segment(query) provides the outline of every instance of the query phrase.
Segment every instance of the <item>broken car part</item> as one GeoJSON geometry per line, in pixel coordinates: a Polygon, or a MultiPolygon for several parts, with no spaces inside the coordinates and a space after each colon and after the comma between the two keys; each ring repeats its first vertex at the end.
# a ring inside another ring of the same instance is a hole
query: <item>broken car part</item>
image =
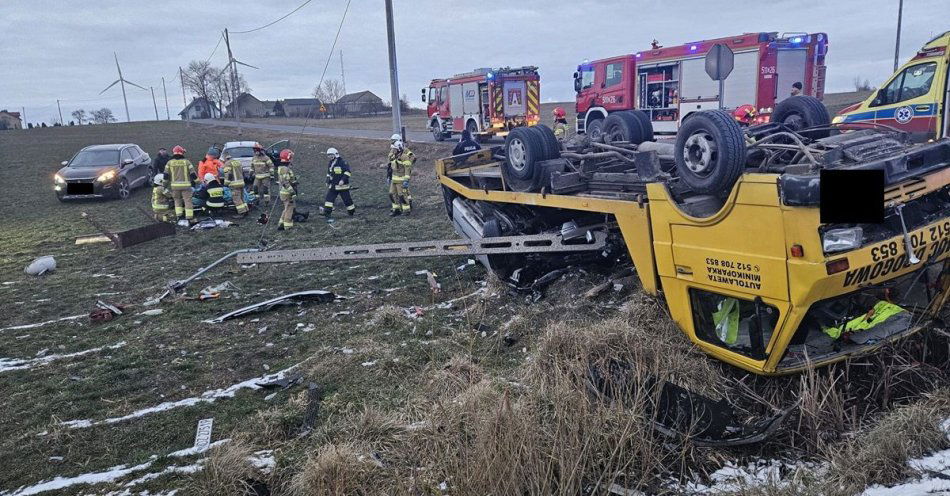
{"type": "MultiPolygon", "coordinates": [[[[176,233],[174,225],[169,223],[155,223],[123,231],[111,231],[84,211],[80,216],[101,231],[101,235],[108,237],[113,243],[116,248],[121,249],[162,237],[174,235],[176,233]]],[[[80,238],[77,238],[76,244],[80,244],[80,238]]],[[[93,237],[84,237],[88,239],[96,239],[93,237]]]]}
{"type": "Polygon", "coordinates": [[[56,267],[56,262],[54,256],[44,256],[34,259],[25,269],[25,273],[30,275],[37,276],[42,275],[48,272],[55,271],[56,267]]]}
{"type": "Polygon", "coordinates": [[[223,262],[242,253],[250,253],[260,251],[256,248],[250,248],[233,251],[229,253],[207,266],[198,270],[198,271],[186,279],[177,281],[170,281],[168,284],[168,290],[159,297],[158,300],[163,299],[168,296],[173,292],[177,292],[206,272],[223,262]]]}
{"type": "Polygon", "coordinates": [[[268,311],[283,305],[293,305],[298,303],[309,302],[329,303],[333,301],[337,298],[335,294],[331,292],[319,290],[312,290],[299,292],[281,296],[262,302],[244,307],[209,320],[205,320],[206,323],[219,323],[237,317],[252,313],[268,311]]]}

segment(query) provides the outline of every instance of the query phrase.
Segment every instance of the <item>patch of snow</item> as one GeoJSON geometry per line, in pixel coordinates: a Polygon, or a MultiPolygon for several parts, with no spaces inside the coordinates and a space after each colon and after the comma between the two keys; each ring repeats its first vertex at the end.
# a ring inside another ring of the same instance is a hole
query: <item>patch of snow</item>
{"type": "Polygon", "coordinates": [[[197,472],[203,469],[204,460],[199,460],[197,463],[189,465],[177,466],[169,466],[158,472],[154,472],[146,474],[125,484],[124,487],[130,487],[144,483],[158,478],[163,475],[176,473],[185,474],[189,474],[197,472]]]}
{"type": "Polygon", "coordinates": [[[44,326],[49,324],[63,321],[67,321],[79,319],[87,316],[87,314],[78,314],[80,315],[75,315],[52,320],[31,324],[27,324],[0,328],[0,332],[10,330],[18,330],[35,328],[44,326]]]}
{"type": "Polygon", "coordinates": [[[57,360],[69,358],[73,358],[109,349],[117,349],[127,345],[126,341],[121,341],[115,344],[107,346],[93,348],[69,354],[58,354],[46,355],[48,349],[41,350],[37,355],[38,358],[28,359],[22,359],[0,358],[0,373],[13,370],[23,370],[45,365],[57,360]]]}
{"type": "Polygon", "coordinates": [[[862,493],[862,496],[916,496],[928,494],[950,494],[950,480],[929,478],[919,480],[905,483],[891,487],[886,487],[875,485],[868,488],[862,493]]]}
{"type": "Polygon", "coordinates": [[[142,464],[130,467],[124,465],[120,465],[113,467],[101,472],[96,472],[84,474],[72,477],[56,477],[50,480],[41,482],[31,486],[21,487],[12,492],[3,494],[11,496],[24,496],[36,494],[49,491],[59,490],[71,486],[79,484],[97,484],[114,481],[134,472],[146,469],[152,465],[153,461],[149,461],[142,464]]]}
{"type": "Polygon", "coordinates": [[[202,403],[213,403],[219,399],[234,397],[239,390],[246,389],[256,390],[261,388],[259,382],[269,382],[281,379],[288,373],[300,365],[299,363],[280,371],[243,381],[225,388],[211,390],[203,392],[200,396],[170,402],[166,402],[150,407],[138,410],[124,416],[108,418],[102,420],[94,421],[89,419],[65,421],[60,424],[73,428],[86,428],[96,425],[111,424],[177,408],[191,406],[202,403]]]}
{"type": "Polygon", "coordinates": [[[789,484],[789,480],[794,480],[796,473],[805,470],[820,472],[825,471],[824,467],[805,462],[793,462],[771,459],[754,461],[742,466],[729,462],[721,468],[710,475],[708,484],[693,481],[688,483],[681,489],[690,494],[723,494],[740,493],[749,488],[767,485],[773,485],[779,487],[789,484]]]}
{"type": "Polygon", "coordinates": [[[367,367],[371,367],[376,365],[376,361],[375,360],[373,361],[368,361],[361,363],[362,366],[367,367]]]}
{"type": "Polygon", "coordinates": [[[164,312],[163,309],[157,308],[159,309],[152,309],[141,312],[136,315],[150,316],[153,316],[160,315],[164,312]]]}
{"type": "Polygon", "coordinates": [[[256,452],[248,458],[250,463],[264,474],[269,474],[276,466],[276,459],[273,454],[273,450],[262,450],[256,452]]]}
{"type": "MultiPolygon", "coordinates": [[[[195,455],[201,452],[199,448],[195,446],[169,453],[167,456],[170,457],[183,457],[195,455]]],[[[225,444],[231,441],[230,437],[218,441],[212,442],[208,447],[208,449],[220,446],[225,444]]]]}

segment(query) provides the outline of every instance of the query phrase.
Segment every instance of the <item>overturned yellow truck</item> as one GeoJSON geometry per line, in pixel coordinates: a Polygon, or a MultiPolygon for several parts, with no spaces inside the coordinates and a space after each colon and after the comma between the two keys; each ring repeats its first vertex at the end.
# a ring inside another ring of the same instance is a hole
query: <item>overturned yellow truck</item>
{"type": "Polygon", "coordinates": [[[592,231],[607,235],[606,249],[558,257],[550,254],[488,255],[480,259],[504,278],[515,280],[532,266],[548,269],[559,264],[632,261],[644,292],[663,297],[675,322],[697,346],[716,358],[759,375],[787,374],[866,353],[921,330],[946,303],[950,281],[946,261],[950,245],[950,140],[913,145],[905,133],[878,125],[845,132],[831,125],[827,111],[818,99],[802,96],[781,101],[769,123],[745,128],[725,111],[704,111],[687,118],[673,142],[655,142],[648,117],[637,110],[610,115],[599,142],[580,137],[562,145],[545,125],[514,130],[503,145],[436,161],[448,213],[458,232],[471,239],[560,232],[566,243],[590,243],[592,231]],[[875,222],[821,222],[822,199],[865,195],[849,187],[821,191],[826,171],[869,171],[880,171],[883,183],[883,218],[875,222]]]}

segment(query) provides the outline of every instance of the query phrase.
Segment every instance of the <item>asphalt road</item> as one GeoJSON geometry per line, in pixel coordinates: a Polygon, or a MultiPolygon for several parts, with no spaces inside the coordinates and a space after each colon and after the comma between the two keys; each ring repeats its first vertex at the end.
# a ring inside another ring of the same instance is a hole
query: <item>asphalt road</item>
{"type": "MultiPolygon", "coordinates": [[[[389,140],[392,133],[388,131],[372,130],[344,129],[308,126],[253,123],[241,123],[242,127],[253,129],[260,129],[290,133],[323,136],[389,140]]],[[[434,142],[433,136],[429,132],[407,131],[407,137],[410,142],[434,142]]],[[[238,127],[238,122],[209,119],[197,119],[190,122],[206,125],[238,127]]]]}

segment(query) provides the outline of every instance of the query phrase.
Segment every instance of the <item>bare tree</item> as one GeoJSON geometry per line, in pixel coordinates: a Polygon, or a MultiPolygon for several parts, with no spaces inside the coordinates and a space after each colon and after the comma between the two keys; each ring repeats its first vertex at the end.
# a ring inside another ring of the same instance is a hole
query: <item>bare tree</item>
{"type": "Polygon", "coordinates": [[[223,109],[230,104],[234,95],[238,96],[244,93],[250,93],[251,89],[244,76],[239,73],[237,80],[237,91],[232,94],[230,73],[221,71],[216,69],[216,71],[211,85],[210,98],[218,104],[219,108],[223,109]]]}
{"type": "Polygon", "coordinates": [[[853,80],[854,88],[855,86],[855,91],[870,91],[874,89],[871,85],[868,79],[864,79],[862,80],[859,76],[855,76],[853,80]]]}
{"type": "Polygon", "coordinates": [[[117,122],[110,108],[103,108],[102,109],[91,111],[92,121],[98,124],[107,124],[113,122],[117,122]]]}
{"type": "Polygon", "coordinates": [[[86,111],[82,109],[77,109],[70,114],[79,124],[79,125],[83,125],[87,117],[86,111]]]}
{"type": "Polygon", "coordinates": [[[214,97],[218,74],[220,71],[215,68],[207,61],[200,61],[194,60],[189,63],[186,70],[184,71],[183,80],[184,85],[188,90],[209,102],[217,101],[214,97]]]}
{"type": "Polygon", "coordinates": [[[337,101],[344,96],[343,87],[342,83],[338,80],[334,79],[327,79],[320,85],[314,88],[312,95],[320,101],[327,109],[329,114],[335,116],[343,114],[345,110],[337,105],[337,101]]]}

